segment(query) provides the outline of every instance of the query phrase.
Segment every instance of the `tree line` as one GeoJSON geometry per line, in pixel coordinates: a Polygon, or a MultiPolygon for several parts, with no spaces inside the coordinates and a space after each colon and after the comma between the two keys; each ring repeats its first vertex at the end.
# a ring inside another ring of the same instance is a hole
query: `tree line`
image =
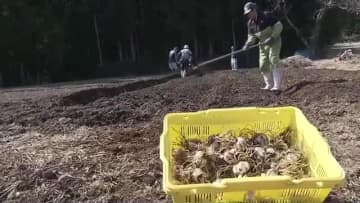
{"type": "MultiPolygon", "coordinates": [[[[169,49],[176,45],[181,46],[189,43],[197,60],[210,58],[217,55],[227,53],[233,44],[238,48],[242,46],[247,37],[246,18],[242,14],[242,8],[246,0],[159,0],[155,1],[137,0],[1,0],[0,11],[1,30],[0,35],[0,83],[5,86],[21,85],[84,79],[102,76],[117,76],[131,74],[157,73],[167,70],[167,56],[169,49]]],[[[326,30],[333,14],[345,16],[341,11],[355,13],[359,10],[353,9],[355,5],[341,4],[342,1],[311,1],[294,0],[290,1],[278,0],[257,0],[256,2],[261,9],[274,11],[284,23],[283,41],[284,39],[283,56],[291,55],[298,49],[305,48],[309,45],[314,45],[313,50],[341,36],[344,24],[353,29],[356,24],[356,18],[348,17],[337,20],[337,25],[332,25],[326,30]],[[323,41],[321,34],[330,30],[335,33],[333,37],[326,37],[323,41]],[[285,3],[286,8],[280,8],[279,3],[285,3]],[[319,17],[315,16],[320,13],[319,17]]]]}

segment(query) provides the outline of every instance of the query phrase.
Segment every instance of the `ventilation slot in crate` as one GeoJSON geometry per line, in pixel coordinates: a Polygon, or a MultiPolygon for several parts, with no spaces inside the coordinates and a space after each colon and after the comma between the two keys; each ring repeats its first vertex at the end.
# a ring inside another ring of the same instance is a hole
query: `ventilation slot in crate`
{"type": "Polygon", "coordinates": [[[191,195],[185,196],[187,197],[185,199],[186,203],[199,203],[208,202],[216,200],[221,200],[223,196],[223,193],[215,193],[217,194],[211,193],[200,193],[202,194],[191,195]]]}
{"type": "Polygon", "coordinates": [[[189,136],[198,136],[209,135],[210,133],[210,128],[211,127],[207,126],[191,125],[189,126],[183,126],[180,128],[180,132],[182,135],[189,136]]]}
{"type": "Polygon", "coordinates": [[[260,122],[255,122],[254,125],[253,129],[257,131],[266,132],[269,134],[277,134],[285,130],[285,126],[284,126],[283,122],[279,121],[262,121],[260,122]]]}
{"type": "Polygon", "coordinates": [[[319,191],[318,189],[299,189],[293,190],[295,189],[288,189],[290,190],[285,190],[282,195],[285,198],[300,198],[313,197],[318,195],[319,191]]]}

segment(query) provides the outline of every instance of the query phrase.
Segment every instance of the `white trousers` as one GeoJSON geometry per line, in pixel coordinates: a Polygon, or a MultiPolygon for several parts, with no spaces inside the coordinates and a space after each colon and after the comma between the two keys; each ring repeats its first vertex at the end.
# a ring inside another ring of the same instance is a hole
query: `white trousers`
{"type": "Polygon", "coordinates": [[[235,58],[231,58],[231,66],[232,70],[237,70],[237,59],[235,58]]]}

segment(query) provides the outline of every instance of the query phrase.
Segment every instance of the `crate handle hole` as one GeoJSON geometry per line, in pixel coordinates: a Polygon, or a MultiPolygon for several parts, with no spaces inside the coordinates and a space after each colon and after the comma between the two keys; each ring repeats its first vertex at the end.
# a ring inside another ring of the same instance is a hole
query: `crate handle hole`
{"type": "Polygon", "coordinates": [[[300,180],[291,180],[291,183],[294,184],[300,184],[304,181],[300,180]]]}
{"type": "Polygon", "coordinates": [[[323,187],[324,185],[324,183],[320,181],[315,183],[318,185],[316,186],[323,187]]]}
{"type": "Polygon", "coordinates": [[[259,113],[262,114],[269,114],[267,113],[272,112],[278,115],[280,114],[280,111],[276,110],[271,110],[265,111],[267,110],[260,110],[259,113]]]}

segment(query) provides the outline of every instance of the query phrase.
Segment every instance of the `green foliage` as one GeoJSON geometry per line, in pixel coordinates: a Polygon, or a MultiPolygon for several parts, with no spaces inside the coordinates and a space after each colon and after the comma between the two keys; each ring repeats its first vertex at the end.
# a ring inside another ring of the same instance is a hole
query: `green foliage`
{"type": "MultiPolygon", "coordinates": [[[[14,85],[80,79],[95,77],[99,70],[107,67],[99,67],[99,54],[94,23],[98,25],[100,45],[105,66],[118,67],[117,73],[148,73],[166,70],[167,55],[170,48],[176,45],[181,46],[186,43],[190,45],[198,59],[206,58],[228,52],[235,39],[237,47],[241,47],[247,36],[246,21],[242,8],[246,0],[159,0],[155,1],[141,0],[81,0],[77,1],[65,0],[1,0],[0,11],[0,22],[1,26],[0,39],[0,71],[5,85],[14,85]]],[[[315,12],[319,7],[318,2],[294,0],[287,3],[290,7],[289,16],[300,29],[306,37],[310,38],[315,21],[313,17],[315,12]]],[[[284,55],[290,55],[298,48],[302,46],[300,41],[290,27],[284,23],[284,55]]],[[[259,7],[265,9],[274,4],[275,0],[257,0],[259,7]]]]}

